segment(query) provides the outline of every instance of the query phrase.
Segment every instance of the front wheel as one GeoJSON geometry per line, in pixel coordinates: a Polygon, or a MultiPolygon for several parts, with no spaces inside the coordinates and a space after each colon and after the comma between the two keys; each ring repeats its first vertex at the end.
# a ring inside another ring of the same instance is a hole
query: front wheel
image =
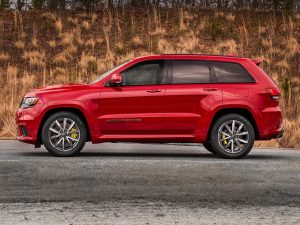
{"type": "Polygon", "coordinates": [[[228,114],[219,118],[214,124],[210,135],[210,139],[212,147],[216,154],[224,158],[234,159],[241,158],[247,155],[251,150],[253,146],[255,139],[255,135],[253,125],[249,121],[249,120],[242,116],[238,114],[228,114]]]}
{"type": "Polygon", "coordinates": [[[52,154],[56,156],[73,156],[80,152],[84,146],[86,141],[87,134],[85,125],[81,119],[75,114],[71,112],[58,112],[50,116],[45,122],[42,129],[42,135],[41,133],[43,143],[47,150],[52,154]]]}

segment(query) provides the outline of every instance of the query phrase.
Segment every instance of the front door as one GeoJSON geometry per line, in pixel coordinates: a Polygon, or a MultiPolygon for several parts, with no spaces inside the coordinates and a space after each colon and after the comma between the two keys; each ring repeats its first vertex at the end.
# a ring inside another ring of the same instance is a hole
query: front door
{"type": "Polygon", "coordinates": [[[101,90],[100,103],[100,112],[99,123],[102,135],[102,139],[112,140],[116,138],[119,140],[131,140],[135,139],[139,140],[146,139],[157,136],[162,128],[162,124],[165,107],[165,89],[162,84],[163,82],[165,72],[164,67],[164,61],[160,60],[156,61],[146,61],[138,63],[121,72],[123,79],[123,84],[116,86],[106,86],[101,90]]]}

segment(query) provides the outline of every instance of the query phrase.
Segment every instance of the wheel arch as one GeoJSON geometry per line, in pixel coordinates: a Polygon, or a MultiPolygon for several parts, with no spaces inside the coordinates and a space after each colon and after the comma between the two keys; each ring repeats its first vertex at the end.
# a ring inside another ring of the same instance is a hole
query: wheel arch
{"type": "Polygon", "coordinates": [[[248,119],[249,121],[253,126],[255,134],[255,140],[258,140],[260,135],[259,134],[259,130],[257,124],[257,123],[250,110],[246,108],[221,108],[223,109],[219,109],[214,115],[212,119],[212,121],[210,125],[206,140],[208,143],[210,140],[210,135],[209,135],[213,126],[217,119],[224,115],[232,113],[241,115],[248,119]]]}
{"type": "Polygon", "coordinates": [[[52,114],[63,111],[71,112],[77,115],[82,119],[84,124],[86,128],[87,134],[87,141],[91,141],[91,134],[90,130],[86,117],[82,111],[81,109],[74,107],[60,107],[56,108],[52,108],[47,110],[44,114],[41,121],[39,126],[37,138],[36,142],[35,147],[40,147],[42,143],[41,133],[43,126],[45,122],[52,114]]]}

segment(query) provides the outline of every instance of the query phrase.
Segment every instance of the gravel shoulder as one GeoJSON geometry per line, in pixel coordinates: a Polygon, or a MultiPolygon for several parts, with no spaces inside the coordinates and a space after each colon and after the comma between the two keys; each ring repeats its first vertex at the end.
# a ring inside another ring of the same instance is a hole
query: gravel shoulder
{"type": "Polygon", "coordinates": [[[63,225],[78,224],[86,225],[91,224],[125,224],[123,225],[134,224],[138,225],[145,224],[234,224],[238,225],[243,224],[300,224],[299,207],[286,207],[282,206],[278,207],[261,207],[257,206],[245,207],[233,207],[226,205],[213,207],[185,205],[167,204],[163,202],[146,202],[140,201],[138,202],[113,202],[97,204],[77,202],[59,203],[26,203],[0,204],[0,212],[1,224],[30,224],[34,225],[47,224],[59,224],[63,225]]]}

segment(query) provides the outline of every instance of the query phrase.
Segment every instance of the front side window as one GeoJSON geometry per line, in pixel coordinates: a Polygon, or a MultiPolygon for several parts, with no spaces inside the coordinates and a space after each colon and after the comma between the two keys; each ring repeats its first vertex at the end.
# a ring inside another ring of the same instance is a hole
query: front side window
{"type": "Polygon", "coordinates": [[[221,62],[211,62],[212,65],[214,69],[218,82],[219,83],[252,83],[255,81],[254,80],[249,74],[242,66],[237,63],[221,62]]]}
{"type": "Polygon", "coordinates": [[[186,84],[205,83],[210,83],[210,71],[206,62],[205,61],[189,60],[175,60],[172,62],[173,68],[173,76],[172,80],[173,80],[172,84],[186,84]]]}
{"type": "Polygon", "coordinates": [[[163,68],[164,62],[160,60],[156,61],[148,61],[139,63],[129,68],[122,72],[121,73],[123,80],[122,86],[129,86],[148,85],[154,85],[161,84],[162,82],[163,72],[163,68]]]}

